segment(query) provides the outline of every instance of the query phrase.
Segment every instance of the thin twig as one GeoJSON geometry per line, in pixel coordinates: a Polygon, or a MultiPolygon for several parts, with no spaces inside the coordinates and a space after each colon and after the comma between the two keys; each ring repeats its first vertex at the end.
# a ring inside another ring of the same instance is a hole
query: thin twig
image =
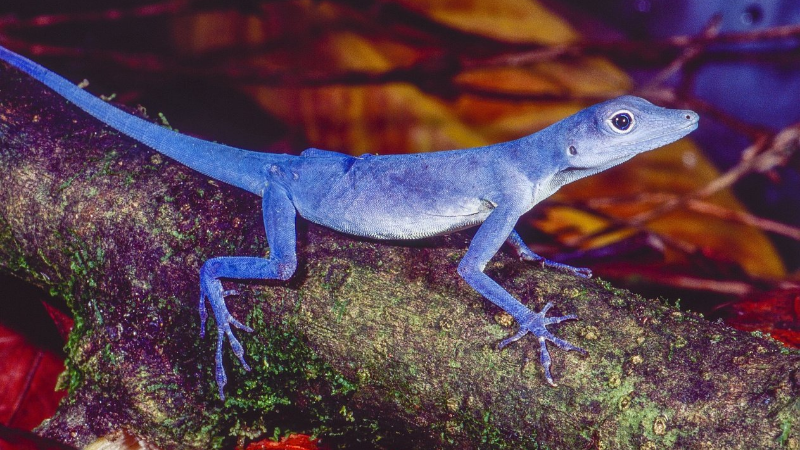
{"type": "MultiPolygon", "coordinates": [[[[748,296],[760,290],[757,287],[745,281],[719,280],[688,275],[649,270],[650,271],[639,271],[636,275],[651,282],[676,288],[698,291],[704,291],[727,295],[731,295],[741,297],[748,296]]],[[[608,267],[603,269],[605,276],[614,276],[623,277],[630,274],[628,272],[608,267]]]]}
{"type": "Polygon", "coordinates": [[[132,18],[139,18],[166,15],[174,15],[186,9],[191,3],[187,0],[171,0],[171,1],[129,8],[113,8],[100,11],[56,14],[45,14],[26,19],[22,19],[14,15],[8,15],[0,16],[0,27],[3,31],[55,26],[67,23],[72,24],[80,22],[102,22],[115,21],[132,18]]]}
{"type": "MultiPolygon", "coordinates": [[[[703,214],[746,225],[794,239],[800,242],[800,228],[778,222],[755,215],[745,211],[734,210],[701,200],[695,199],[689,199],[686,204],[690,210],[703,214]]],[[[679,196],[667,193],[642,193],[634,196],[624,197],[608,197],[589,199],[582,204],[586,209],[582,208],[581,210],[590,212],[600,208],[606,208],[621,205],[652,203],[661,204],[677,200],[679,196]]],[[[563,203],[571,206],[576,203],[563,203]]]]}
{"type": "MultiPolygon", "coordinates": [[[[609,222],[609,226],[602,230],[619,230],[627,228],[632,228],[638,231],[658,239],[667,246],[685,254],[694,254],[698,253],[698,247],[697,245],[681,239],[657,233],[643,226],[631,226],[627,220],[606,213],[595,208],[590,207],[587,203],[573,202],[565,202],[548,200],[548,204],[565,206],[588,213],[605,220],[609,222]]],[[[575,248],[589,241],[586,234],[572,239],[567,239],[563,242],[567,247],[575,248]]],[[[596,236],[607,233],[590,234],[596,236]]]]}
{"type": "Polygon", "coordinates": [[[629,55],[633,53],[646,54],[661,53],[667,50],[682,50],[697,46],[703,48],[714,44],[731,43],[743,43],[800,37],[800,25],[796,24],[743,32],[725,33],[712,33],[708,34],[675,36],[664,40],[646,41],[615,40],[605,41],[583,41],[574,43],[557,45],[518,52],[502,54],[481,60],[475,60],[465,63],[465,68],[480,67],[508,66],[517,67],[551,61],[569,57],[577,57],[589,54],[598,54],[609,55],[619,53],[629,55]]]}
{"type": "Polygon", "coordinates": [[[703,41],[707,44],[734,43],[746,43],[760,41],[793,38],[800,36],[800,24],[793,24],[777,26],[763,29],[756,29],[748,31],[724,33],[714,37],[692,35],[678,36],[669,38],[665,41],[670,45],[677,47],[681,47],[694,44],[703,41]]]}
{"type": "Polygon", "coordinates": [[[755,227],[765,231],[781,235],[800,241],[800,228],[756,216],[747,212],[733,210],[714,204],[695,199],[691,199],[687,201],[687,206],[692,210],[707,215],[755,227]]]}
{"type": "Polygon", "coordinates": [[[637,90],[645,93],[660,86],[677,73],[681,71],[686,64],[704,51],[709,41],[718,36],[721,28],[721,16],[715,16],[706,27],[701,34],[705,39],[694,42],[686,47],[682,52],[679,57],[674,60],[665,68],[658,73],[646,84],[637,90]]]}
{"type": "Polygon", "coordinates": [[[777,133],[770,143],[758,142],[753,144],[744,151],[742,160],[735,166],[705,186],[675,201],[669,202],[656,209],[641,214],[631,219],[631,224],[643,224],[659,216],[676,209],[690,200],[708,197],[713,194],[730,187],[744,176],[750,173],[765,173],[783,165],[800,146],[800,123],[788,127],[777,133]]]}

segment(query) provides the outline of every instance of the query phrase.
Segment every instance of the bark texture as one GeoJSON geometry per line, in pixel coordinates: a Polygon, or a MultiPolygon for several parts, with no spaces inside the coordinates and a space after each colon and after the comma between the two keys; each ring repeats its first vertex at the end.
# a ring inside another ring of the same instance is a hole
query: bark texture
{"type": "Polygon", "coordinates": [[[501,252],[486,270],[509,291],[538,310],[549,300],[556,304],[552,314],[578,314],[582,319],[553,327],[557,335],[589,350],[588,357],[553,349],[556,389],[545,384],[538,361],[538,343],[528,337],[500,352],[495,344],[515,331],[515,324],[472,290],[459,278],[454,267],[465,251],[470,235],[460,234],[410,245],[357,240],[311,225],[300,225],[300,268],[292,281],[233,284],[242,294],[227,301],[234,315],[257,330],[252,334],[237,333],[246,346],[253,372],[243,372],[226,347],[227,402],[216,399],[213,371],[215,333],[212,320],[206,340],[199,339],[197,270],[206,258],[224,255],[264,255],[266,250],[258,198],[210,180],[105,127],[28,77],[0,66],[0,268],[67,299],[77,320],[68,345],[68,397],[56,415],[39,428],[39,433],[79,447],[120,430],[164,448],[209,448],[285,430],[319,432],[324,438],[381,447],[601,449],[800,449],[800,356],[775,343],[613,288],[599,280],[585,280],[532,266],[501,252]]]}

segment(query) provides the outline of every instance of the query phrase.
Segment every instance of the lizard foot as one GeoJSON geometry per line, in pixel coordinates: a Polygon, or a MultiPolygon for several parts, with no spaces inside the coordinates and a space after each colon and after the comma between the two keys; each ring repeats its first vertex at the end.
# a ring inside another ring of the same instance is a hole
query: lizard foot
{"type": "Polygon", "coordinates": [[[592,278],[592,271],[587,268],[576,267],[561,263],[549,260],[536,254],[528,255],[524,254],[520,256],[522,260],[530,262],[540,263],[543,267],[547,267],[563,271],[565,271],[584,278],[592,278]]]}
{"type": "Polygon", "coordinates": [[[546,341],[552,342],[559,347],[568,351],[574,350],[584,354],[588,353],[587,351],[555,336],[546,329],[547,325],[558,323],[568,320],[573,320],[577,319],[577,315],[571,315],[546,318],[546,313],[553,305],[548,302],[540,312],[536,313],[531,311],[519,322],[520,326],[519,332],[512,336],[504,340],[498,344],[498,350],[520,339],[529,332],[537,337],[540,344],[540,362],[544,368],[546,381],[552,386],[557,386],[553,379],[550,369],[551,363],[551,358],[546,345],[546,341]]]}
{"type": "Polygon", "coordinates": [[[223,364],[223,344],[226,336],[229,341],[233,352],[247,371],[251,370],[244,358],[244,349],[239,341],[233,333],[231,326],[251,333],[253,329],[240,322],[230,314],[224,300],[225,295],[238,295],[238,292],[231,290],[225,292],[219,279],[207,277],[201,277],[201,292],[199,306],[199,313],[201,321],[201,339],[205,334],[205,325],[208,315],[205,304],[206,299],[210,304],[216,320],[217,332],[217,343],[215,357],[215,378],[218,386],[220,399],[224,400],[224,387],[228,381],[223,364]]]}

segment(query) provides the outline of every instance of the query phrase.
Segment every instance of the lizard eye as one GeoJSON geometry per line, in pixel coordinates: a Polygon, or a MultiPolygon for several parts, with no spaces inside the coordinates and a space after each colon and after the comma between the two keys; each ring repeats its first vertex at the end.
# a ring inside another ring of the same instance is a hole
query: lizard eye
{"type": "Polygon", "coordinates": [[[632,131],[634,123],[635,123],[634,116],[628,111],[623,110],[616,113],[608,120],[611,126],[614,131],[621,134],[625,134],[632,131]]]}

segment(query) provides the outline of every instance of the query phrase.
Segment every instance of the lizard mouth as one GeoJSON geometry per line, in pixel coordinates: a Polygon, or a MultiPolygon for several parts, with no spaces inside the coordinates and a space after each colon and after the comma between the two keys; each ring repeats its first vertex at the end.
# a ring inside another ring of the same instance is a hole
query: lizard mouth
{"type": "Polygon", "coordinates": [[[695,120],[681,127],[669,129],[655,136],[645,139],[625,144],[614,146],[617,150],[622,150],[618,156],[609,159],[606,163],[599,167],[572,167],[565,170],[565,172],[587,172],[590,174],[597,173],[618,165],[628,160],[641,153],[652,150],[676,141],[687,135],[697,127],[698,121],[695,120]],[[623,151],[631,147],[635,147],[635,151],[623,151]]]}
{"type": "Polygon", "coordinates": [[[644,150],[634,151],[632,156],[676,141],[684,137],[697,128],[698,122],[699,121],[695,120],[681,127],[670,129],[652,137],[634,142],[619,145],[618,148],[628,148],[633,146],[640,147],[649,147],[644,150]]]}

